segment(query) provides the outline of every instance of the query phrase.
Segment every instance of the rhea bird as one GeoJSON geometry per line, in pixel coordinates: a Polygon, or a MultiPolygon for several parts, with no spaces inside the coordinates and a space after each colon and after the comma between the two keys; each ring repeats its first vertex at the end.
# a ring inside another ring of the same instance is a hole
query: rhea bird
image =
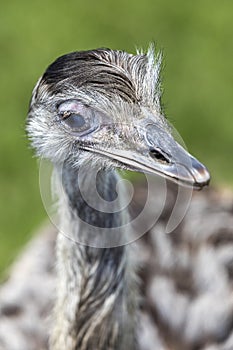
{"type": "Polygon", "coordinates": [[[60,220],[60,232],[57,238],[57,294],[53,317],[53,327],[51,331],[50,344],[51,350],[124,350],[137,349],[136,329],[139,321],[138,314],[137,259],[131,246],[124,244],[130,240],[132,232],[127,224],[128,220],[127,209],[119,210],[124,199],[124,183],[118,183],[119,175],[116,169],[123,169],[160,175],[184,185],[199,189],[208,184],[210,177],[206,168],[179,145],[173,137],[168,123],[162,112],[160,77],[161,55],[156,55],[151,47],[147,53],[129,54],[123,51],[100,49],[70,53],[60,57],[49,66],[33,90],[27,122],[27,131],[33,147],[38,156],[48,159],[54,164],[58,181],[64,191],[59,202],[60,220]],[[102,199],[104,203],[103,207],[97,205],[102,199]],[[106,210],[111,206],[112,210],[106,210]]]}

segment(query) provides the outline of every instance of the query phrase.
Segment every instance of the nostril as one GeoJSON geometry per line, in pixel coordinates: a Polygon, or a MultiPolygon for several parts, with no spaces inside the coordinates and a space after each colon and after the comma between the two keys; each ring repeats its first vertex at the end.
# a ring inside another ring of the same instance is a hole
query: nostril
{"type": "Polygon", "coordinates": [[[167,163],[166,164],[170,163],[170,161],[167,155],[159,149],[157,148],[153,148],[151,147],[149,151],[150,156],[154,159],[155,159],[163,163],[167,163]]]}

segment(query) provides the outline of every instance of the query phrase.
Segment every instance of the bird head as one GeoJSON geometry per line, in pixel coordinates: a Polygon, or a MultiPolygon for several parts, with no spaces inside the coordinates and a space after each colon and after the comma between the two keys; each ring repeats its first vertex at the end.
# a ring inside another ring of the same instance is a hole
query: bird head
{"type": "Polygon", "coordinates": [[[147,54],[140,53],[132,55],[125,52],[102,49],[71,53],[60,57],[49,66],[34,88],[31,100],[27,124],[27,130],[33,146],[36,150],[38,155],[48,159],[57,164],[70,160],[74,166],[80,167],[84,164],[101,168],[118,168],[161,175],[176,182],[199,189],[208,184],[210,177],[206,168],[196,159],[192,156],[174,139],[170,126],[162,112],[160,101],[161,97],[160,78],[161,55],[155,56],[153,48],[150,48],[147,54]]]}

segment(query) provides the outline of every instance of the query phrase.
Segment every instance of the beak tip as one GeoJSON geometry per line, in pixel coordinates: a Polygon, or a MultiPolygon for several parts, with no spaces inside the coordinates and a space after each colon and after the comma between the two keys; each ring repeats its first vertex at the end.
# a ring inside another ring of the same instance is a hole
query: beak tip
{"type": "Polygon", "coordinates": [[[194,158],[192,158],[192,174],[195,181],[194,183],[194,187],[198,188],[196,189],[201,189],[209,185],[211,177],[210,178],[210,174],[207,168],[201,163],[194,158]]]}
{"type": "Polygon", "coordinates": [[[201,190],[206,187],[209,186],[210,181],[210,177],[209,180],[208,180],[204,182],[198,182],[194,183],[194,186],[193,186],[195,190],[201,190]]]}

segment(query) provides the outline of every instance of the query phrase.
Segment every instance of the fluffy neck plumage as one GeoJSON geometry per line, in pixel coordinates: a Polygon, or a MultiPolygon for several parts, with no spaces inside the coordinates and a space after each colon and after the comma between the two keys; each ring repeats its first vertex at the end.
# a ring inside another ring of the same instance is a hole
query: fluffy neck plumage
{"type": "Polygon", "coordinates": [[[101,240],[106,243],[106,232],[110,232],[112,227],[123,225],[118,231],[119,236],[114,243],[121,243],[122,237],[128,233],[124,232],[124,224],[127,215],[117,209],[121,198],[120,192],[116,201],[116,184],[119,176],[113,171],[99,171],[97,176],[95,189],[90,185],[97,171],[88,168],[77,171],[67,163],[63,168],[57,167],[63,187],[64,195],[60,202],[61,229],[62,233],[59,233],[57,242],[58,294],[54,314],[54,326],[51,338],[51,350],[126,350],[136,349],[134,331],[135,327],[137,298],[134,268],[131,267],[130,254],[130,246],[121,246],[113,248],[96,248],[77,243],[92,242],[93,246],[101,240]],[[114,213],[104,213],[93,208],[99,201],[98,195],[107,202],[116,206],[114,213]],[[102,227],[108,228],[103,233],[102,227]]]}

